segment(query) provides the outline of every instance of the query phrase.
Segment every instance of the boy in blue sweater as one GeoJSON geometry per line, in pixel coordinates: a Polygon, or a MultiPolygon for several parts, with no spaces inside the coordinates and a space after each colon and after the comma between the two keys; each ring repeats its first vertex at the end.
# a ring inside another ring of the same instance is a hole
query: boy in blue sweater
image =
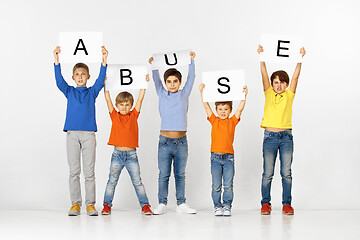
{"type": "Polygon", "coordinates": [[[85,201],[88,216],[97,216],[98,214],[94,206],[96,201],[95,178],[94,168],[95,166],[96,141],[95,134],[97,127],[95,117],[95,101],[98,94],[103,87],[106,75],[108,51],[102,46],[102,63],[98,79],[92,87],[87,88],[86,85],[89,78],[90,78],[88,66],[83,63],[77,63],[73,68],[73,75],[72,77],[76,84],[76,88],[67,84],[62,75],[59,60],[59,55],[61,51],[59,46],[53,51],[55,60],[54,68],[55,70],[55,77],[57,86],[63,93],[67,99],[67,110],[64,131],[67,132],[67,155],[69,167],[69,181],[70,195],[72,206],[67,214],[70,216],[76,216],[80,214],[80,209],[82,202],[80,183],[81,164],[80,157],[82,153],[83,168],[83,172],[85,180],[85,201]]]}
{"type": "MultiPolygon", "coordinates": [[[[187,127],[187,122],[188,100],[194,83],[195,75],[195,67],[194,63],[195,53],[191,51],[191,63],[189,67],[187,82],[182,90],[179,90],[181,83],[181,73],[173,68],[168,69],[164,74],[164,80],[166,88],[162,84],[158,70],[153,70],[153,78],[155,85],[156,91],[159,97],[159,110],[161,118],[161,129],[159,138],[158,155],[158,165],[159,171],[158,186],[158,198],[159,204],[157,208],[153,210],[153,214],[160,215],[167,212],[168,183],[171,172],[171,166],[173,161],[176,189],[177,207],[176,212],[181,213],[195,214],[196,210],[191,208],[186,204],[185,191],[185,171],[188,154],[188,148],[186,135],[187,127]]],[[[152,64],[153,58],[150,58],[148,63],[152,64]]]]}

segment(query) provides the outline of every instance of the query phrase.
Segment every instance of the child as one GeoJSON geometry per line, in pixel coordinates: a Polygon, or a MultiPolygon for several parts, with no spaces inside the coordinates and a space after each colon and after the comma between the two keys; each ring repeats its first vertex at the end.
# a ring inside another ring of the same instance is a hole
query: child
{"type": "MultiPolygon", "coordinates": [[[[207,102],[202,102],[206,111],[208,121],[212,124],[211,137],[211,163],[212,185],[212,197],[215,209],[214,216],[231,216],[231,210],[233,198],[233,188],[234,166],[234,154],[233,143],[236,125],[239,123],[241,114],[245,106],[248,90],[246,86],[242,89],[245,94],[245,100],[241,101],[234,115],[230,119],[229,116],[232,110],[232,101],[220,102],[215,102],[215,109],[219,117],[215,116],[207,102]],[[224,186],[223,199],[223,204],[221,201],[222,181],[224,186]]],[[[201,95],[201,99],[203,100],[203,90],[206,85],[202,84],[199,87],[201,95]]]]}
{"type": "MultiPolygon", "coordinates": [[[[292,105],[301,69],[301,63],[298,63],[292,78],[289,89],[289,75],[284,71],[276,71],[271,76],[271,85],[267,72],[265,62],[260,62],[262,79],[265,96],[264,116],[260,127],[265,128],[263,144],[263,164],[262,185],[261,189],[262,195],[261,206],[261,215],[269,215],[271,212],[270,194],[271,184],[274,173],[275,161],[277,156],[277,152],[279,151],[281,167],[280,173],[282,178],[283,195],[282,200],[283,207],[282,212],[286,215],[294,215],[294,210],[291,205],[291,191],[292,183],[291,166],[293,159],[293,142],[291,118],[292,114],[292,105]]],[[[264,51],[260,44],[257,51],[259,54],[264,51]]],[[[300,48],[300,53],[304,56],[306,52],[304,48],[300,48]]]]}
{"type": "Polygon", "coordinates": [[[77,63],[73,68],[73,75],[72,77],[76,84],[76,88],[68,85],[62,76],[59,61],[59,55],[61,51],[59,46],[53,51],[55,59],[55,75],[57,87],[61,90],[67,99],[67,110],[64,131],[67,132],[67,155],[70,175],[69,178],[70,196],[72,205],[68,213],[69,216],[75,216],[80,214],[80,209],[82,202],[80,183],[79,177],[81,172],[81,167],[80,156],[82,153],[83,168],[83,172],[85,180],[85,201],[88,216],[97,216],[98,214],[94,206],[96,201],[95,178],[94,168],[95,164],[96,143],[95,134],[97,130],[95,115],[95,101],[99,92],[104,86],[104,82],[106,74],[108,51],[102,46],[102,63],[98,79],[92,87],[87,88],[86,85],[89,78],[90,78],[88,66],[83,63],[77,63]]]}
{"type": "MultiPolygon", "coordinates": [[[[116,186],[121,172],[125,166],[129,174],[136,193],[141,207],[142,207],[142,214],[151,215],[152,213],[146,193],[140,177],[140,168],[137,156],[136,149],[138,147],[138,125],[137,121],[145,93],[145,89],[141,89],[134,109],[130,111],[134,102],[133,96],[127,92],[122,92],[118,94],[115,101],[115,105],[119,111],[118,113],[114,107],[111,100],[109,91],[104,88],[105,97],[112,122],[112,126],[108,145],[114,145],[114,150],[111,161],[109,176],[104,196],[102,215],[109,215],[111,212],[112,203],[116,186]]],[[[146,81],[149,81],[149,75],[146,76],[146,81]]]]}
{"type": "MultiPolygon", "coordinates": [[[[159,138],[158,155],[158,159],[159,177],[158,182],[159,186],[158,199],[159,203],[158,207],[154,210],[154,214],[159,215],[163,214],[167,212],[168,183],[171,172],[171,165],[174,161],[174,170],[177,204],[176,212],[181,213],[195,214],[196,210],[191,208],[186,204],[185,191],[185,171],[188,154],[188,148],[186,135],[187,127],[187,121],[188,101],[193,85],[195,77],[195,68],[194,64],[195,52],[190,52],[191,62],[189,69],[187,81],[183,89],[179,90],[181,83],[181,73],[173,68],[168,69],[164,74],[165,89],[160,79],[159,70],[153,70],[153,75],[156,91],[159,97],[159,110],[161,118],[161,129],[159,138]]],[[[148,63],[152,64],[153,58],[150,58],[148,63]]]]}

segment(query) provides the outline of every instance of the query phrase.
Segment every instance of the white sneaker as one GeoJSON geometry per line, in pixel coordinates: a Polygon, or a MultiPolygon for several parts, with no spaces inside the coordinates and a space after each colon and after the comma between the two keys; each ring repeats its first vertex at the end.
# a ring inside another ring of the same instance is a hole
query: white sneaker
{"type": "Polygon", "coordinates": [[[154,209],[153,212],[154,215],[161,215],[167,213],[167,206],[164,204],[160,204],[157,206],[158,207],[154,209]]]}
{"type": "Polygon", "coordinates": [[[216,207],[214,213],[215,216],[223,216],[223,209],[220,207],[216,207]]]}
{"type": "Polygon", "coordinates": [[[231,216],[231,209],[228,207],[223,207],[223,216],[231,216]]]}
{"type": "Polygon", "coordinates": [[[179,213],[194,214],[196,214],[196,210],[191,208],[185,203],[182,204],[177,206],[176,212],[179,213]]]}

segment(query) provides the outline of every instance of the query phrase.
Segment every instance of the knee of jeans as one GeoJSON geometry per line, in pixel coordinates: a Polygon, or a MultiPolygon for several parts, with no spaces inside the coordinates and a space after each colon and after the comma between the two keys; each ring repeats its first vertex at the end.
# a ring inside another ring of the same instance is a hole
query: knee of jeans
{"type": "Polygon", "coordinates": [[[286,169],[288,170],[281,170],[281,171],[280,173],[282,178],[290,180],[292,179],[292,176],[291,169],[286,169]]]}
{"type": "Polygon", "coordinates": [[[159,180],[162,181],[169,181],[170,175],[170,174],[161,173],[160,171],[159,176],[159,180]]]}
{"type": "Polygon", "coordinates": [[[228,190],[232,191],[233,189],[233,184],[229,184],[231,185],[224,185],[224,191],[230,191],[228,190]]]}
{"type": "Polygon", "coordinates": [[[221,187],[223,186],[219,185],[216,185],[218,186],[213,185],[212,187],[212,191],[215,192],[220,192],[221,191],[221,187]]]}
{"type": "Polygon", "coordinates": [[[79,178],[81,171],[81,169],[78,169],[74,170],[70,170],[70,178],[79,178]]]}
{"type": "Polygon", "coordinates": [[[272,180],[273,176],[274,176],[274,172],[272,171],[265,171],[263,174],[263,178],[270,180],[272,180]]]}
{"type": "Polygon", "coordinates": [[[181,181],[185,180],[185,173],[180,173],[182,174],[176,174],[175,177],[175,181],[181,181]]]}

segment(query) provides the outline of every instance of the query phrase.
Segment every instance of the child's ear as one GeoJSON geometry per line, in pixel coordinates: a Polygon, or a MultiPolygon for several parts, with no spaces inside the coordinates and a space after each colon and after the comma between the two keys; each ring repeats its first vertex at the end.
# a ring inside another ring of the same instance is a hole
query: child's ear
{"type": "Polygon", "coordinates": [[[90,75],[88,75],[88,79],[90,79],[90,75]]]}
{"type": "Polygon", "coordinates": [[[72,78],[75,82],[74,76],[72,76],[72,78]]]}

